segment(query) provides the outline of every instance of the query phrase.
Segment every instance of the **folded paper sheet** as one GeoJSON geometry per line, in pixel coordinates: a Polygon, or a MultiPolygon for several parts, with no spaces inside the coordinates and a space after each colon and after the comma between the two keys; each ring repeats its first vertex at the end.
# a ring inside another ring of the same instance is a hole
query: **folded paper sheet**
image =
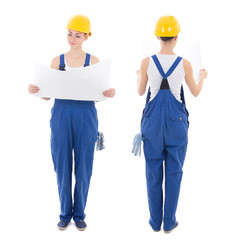
{"type": "Polygon", "coordinates": [[[65,71],[61,71],[46,67],[36,62],[35,74],[34,79],[34,84],[38,86],[40,90],[35,96],[40,97],[46,97],[60,99],[85,100],[101,101],[108,99],[101,93],[110,88],[110,70],[111,60],[106,60],[87,67],[72,68],[65,71]]]}

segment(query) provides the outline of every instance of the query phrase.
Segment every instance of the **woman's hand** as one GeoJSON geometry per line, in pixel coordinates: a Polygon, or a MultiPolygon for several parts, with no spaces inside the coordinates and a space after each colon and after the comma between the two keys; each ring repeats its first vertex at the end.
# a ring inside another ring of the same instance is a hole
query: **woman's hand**
{"type": "Polygon", "coordinates": [[[200,72],[200,78],[205,79],[207,77],[208,73],[206,70],[207,69],[201,69],[200,72]]]}
{"type": "Polygon", "coordinates": [[[107,97],[111,98],[114,97],[115,93],[116,93],[114,88],[112,88],[105,90],[103,93],[103,94],[106,98],[107,97]]]}
{"type": "Polygon", "coordinates": [[[30,84],[28,86],[28,90],[30,94],[34,94],[38,92],[40,90],[36,85],[30,84]]]}

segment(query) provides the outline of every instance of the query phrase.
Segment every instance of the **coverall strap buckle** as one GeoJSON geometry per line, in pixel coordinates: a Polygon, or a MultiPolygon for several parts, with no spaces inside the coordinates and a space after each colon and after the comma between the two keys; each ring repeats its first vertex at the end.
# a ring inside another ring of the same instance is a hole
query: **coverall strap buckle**
{"type": "Polygon", "coordinates": [[[64,64],[63,66],[59,66],[59,70],[62,71],[66,71],[65,66],[64,64]]]}

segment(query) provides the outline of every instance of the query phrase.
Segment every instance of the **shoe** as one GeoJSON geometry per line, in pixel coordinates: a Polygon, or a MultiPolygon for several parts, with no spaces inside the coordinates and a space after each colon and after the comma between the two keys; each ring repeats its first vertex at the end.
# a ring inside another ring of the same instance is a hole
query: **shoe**
{"type": "Polygon", "coordinates": [[[84,231],[85,230],[87,226],[85,222],[82,220],[81,221],[75,222],[76,228],[80,231],[84,231]]]}
{"type": "Polygon", "coordinates": [[[168,231],[164,230],[164,233],[168,234],[172,232],[172,231],[178,227],[178,223],[176,223],[176,225],[170,230],[166,230],[168,231]]]}
{"type": "Polygon", "coordinates": [[[68,228],[70,221],[63,221],[61,220],[57,225],[58,229],[61,230],[66,230],[68,228]]]}

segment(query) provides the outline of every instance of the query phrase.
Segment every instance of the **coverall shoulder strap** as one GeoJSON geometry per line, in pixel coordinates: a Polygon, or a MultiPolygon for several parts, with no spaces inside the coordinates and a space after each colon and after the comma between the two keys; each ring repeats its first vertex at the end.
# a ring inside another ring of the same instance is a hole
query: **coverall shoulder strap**
{"type": "Polygon", "coordinates": [[[163,69],[156,55],[153,55],[152,57],[156,66],[158,69],[160,73],[163,78],[164,79],[165,79],[170,76],[175,69],[178,65],[179,63],[182,59],[182,58],[178,56],[177,58],[169,69],[166,74],[165,74],[163,69]]]}
{"type": "Polygon", "coordinates": [[[165,74],[161,65],[156,55],[153,55],[152,57],[156,66],[160,73],[163,78],[165,78],[165,74]]]}
{"type": "Polygon", "coordinates": [[[178,56],[176,60],[174,62],[170,68],[167,72],[165,77],[167,77],[165,78],[169,77],[176,68],[182,59],[182,58],[178,56]]]}
{"type": "Polygon", "coordinates": [[[86,67],[90,65],[90,56],[92,56],[88,53],[86,53],[86,55],[84,67],[86,67]]]}
{"type": "Polygon", "coordinates": [[[64,71],[65,71],[65,61],[64,54],[62,54],[61,53],[60,58],[59,70],[64,71]]]}

